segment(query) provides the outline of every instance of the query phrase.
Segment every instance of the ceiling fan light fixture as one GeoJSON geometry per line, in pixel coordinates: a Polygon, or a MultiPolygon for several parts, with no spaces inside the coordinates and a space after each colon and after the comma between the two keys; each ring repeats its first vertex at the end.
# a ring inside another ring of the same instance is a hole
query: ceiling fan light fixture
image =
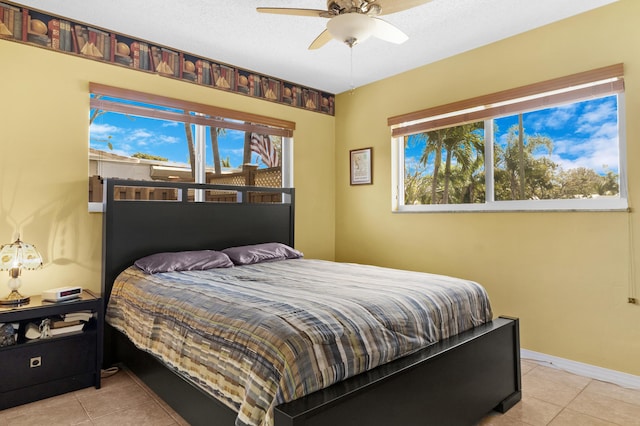
{"type": "Polygon", "coordinates": [[[331,18],[327,23],[327,29],[333,38],[350,46],[360,43],[372,36],[376,28],[376,24],[369,16],[358,13],[346,13],[331,18]]]}

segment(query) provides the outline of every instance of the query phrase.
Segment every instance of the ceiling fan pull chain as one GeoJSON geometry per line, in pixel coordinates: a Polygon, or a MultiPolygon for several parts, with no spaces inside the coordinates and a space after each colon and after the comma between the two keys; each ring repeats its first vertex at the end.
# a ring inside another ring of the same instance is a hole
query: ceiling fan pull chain
{"type": "Polygon", "coordinates": [[[351,46],[349,47],[350,51],[350,73],[351,85],[350,94],[353,94],[355,90],[354,78],[353,69],[353,47],[351,46]]]}

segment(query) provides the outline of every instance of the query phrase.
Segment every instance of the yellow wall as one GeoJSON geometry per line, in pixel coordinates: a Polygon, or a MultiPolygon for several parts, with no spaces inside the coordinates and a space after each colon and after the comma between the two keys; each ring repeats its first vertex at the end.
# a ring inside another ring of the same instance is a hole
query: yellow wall
{"type": "MultiPolygon", "coordinates": [[[[611,5],[357,89],[354,94],[343,93],[337,97],[336,134],[336,260],[361,262],[458,276],[478,281],[485,285],[492,299],[495,314],[521,317],[522,346],[527,349],[638,375],[640,371],[640,306],[627,303],[630,263],[629,237],[631,225],[633,243],[640,248],[638,213],[604,212],[391,214],[390,130],[386,125],[387,117],[622,62],[625,66],[629,190],[631,201],[640,200],[640,92],[640,28],[637,24],[640,1],[622,0],[611,5]],[[349,149],[373,146],[373,186],[349,186],[349,149]]],[[[640,250],[631,259],[637,270],[640,266],[640,250]]],[[[639,295],[640,285],[634,284],[639,295]]]]}
{"type": "MultiPolygon", "coordinates": [[[[133,70],[0,39],[0,243],[9,243],[15,231],[20,232],[24,241],[34,244],[45,257],[45,267],[38,271],[24,271],[22,293],[26,295],[38,294],[44,289],[67,285],[77,285],[96,290],[100,290],[101,246],[101,214],[89,213],[87,208],[89,81],[265,115],[296,122],[294,154],[294,183],[296,187],[296,246],[308,256],[334,259],[334,192],[335,188],[334,117],[289,107],[133,70]]],[[[0,279],[0,293],[9,292],[0,279]]]]}
{"type": "MultiPolygon", "coordinates": [[[[618,3],[476,50],[338,96],[336,118],[305,111],[17,43],[0,40],[0,243],[9,242],[15,230],[21,232],[24,240],[35,244],[45,255],[45,269],[24,272],[24,294],[36,294],[44,289],[70,284],[100,289],[101,214],[87,214],[88,85],[90,81],[272,116],[297,122],[293,176],[297,190],[296,221],[296,246],[310,257],[369,263],[460,276],[484,283],[491,295],[495,313],[520,317],[523,348],[640,375],[640,307],[627,304],[631,226],[634,245],[640,247],[637,213],[533,213],[391,214],[390,132],[386,125],[386,117],[621,62],[625,64],[629,188],[632,201],[639,198],[640,125],[634,118],[640,115],[640,30],[631,18],[640,16],[640,1],[622,0],[618,3]],[[348,150],[370,146],[374,149],[374,185],[350,187],[348,150]]],[[[640,268],[638,256],[633,254],[633,263],[640,268]]]]}

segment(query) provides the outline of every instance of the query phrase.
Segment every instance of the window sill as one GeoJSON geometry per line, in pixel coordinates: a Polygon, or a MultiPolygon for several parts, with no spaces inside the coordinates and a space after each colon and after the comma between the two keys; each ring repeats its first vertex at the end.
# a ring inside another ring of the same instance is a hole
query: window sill
{"type": "Polygon", "coordinates": [[[88,212],[91,213],[103,213],[104,211],[104,206],[102,202],[89,202],[88,205],[88,212]]]}
{"type": "Polygon", "coordinates": [[[505,201],[477,204],[449,204],[427,205],[403,205],[392,208],[392,213],[454,213],[477,212],[489,212],[493,213],[500,212],[626,212],[630,210],[627,199],[615,198],[617,199],[601,199],[567,200],[505,201]]]}

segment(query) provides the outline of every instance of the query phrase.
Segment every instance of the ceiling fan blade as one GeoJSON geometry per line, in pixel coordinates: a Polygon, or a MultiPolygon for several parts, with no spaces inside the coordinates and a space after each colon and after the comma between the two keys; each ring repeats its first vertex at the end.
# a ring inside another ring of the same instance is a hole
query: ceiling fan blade
{"type": "Polygon", "coordinates": [[[326,10],[307,9],[289,8],[282,8],[262,7],[258,7],[256,10],[261,13],[279,14],[288,15],[302,16],[317,17],[321,17],[326,14],[328,14],[326,10]]]}
{"type": "Polygon", "coordinates": [[[313,50],[318,49],[322,47],[331,40],[332,40],[332,36],[326,28],[323,32],[322,31],[311,44],[308,49],[313,50]]]}
{"type": "Polygon", "coordinates": [[[376,4],[382,9],[379,15],[386,15],[402,11],[430,2],[432,0],[376,0],[371,3],[376,4]]]}
{"type": "Polygon", "coordinates": [[[408,36],[403,32],[399,29],[393,25],[381,19],[372,17],[371,18],[376,24],[373,31],[373,36],[380,39],[390,42],[394,43],[399,44],[403,43],[408,40],[408,36]]]}

